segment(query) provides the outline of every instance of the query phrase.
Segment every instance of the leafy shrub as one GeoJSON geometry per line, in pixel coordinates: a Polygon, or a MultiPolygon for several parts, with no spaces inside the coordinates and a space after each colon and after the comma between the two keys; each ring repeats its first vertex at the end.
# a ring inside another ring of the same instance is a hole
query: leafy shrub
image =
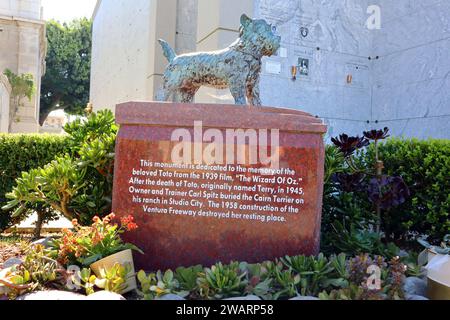
{"type": "MultiPolygon", "coordinates": [[[[69,138],[65,136],[49,135],[22,135],[0,134],[0,208],[7,204],[6,194],[12,190],[15,184],[15,180],[24,172],[43,166],[51,161],[57,156],[63,154],[68,151],[69,138]]],[[[7,229],[25,217],[12,218],[13,210],[0,211],[0,232],[7,229]]],[[[45,212],[45,221],[52,218],[51,214],[46,212],[49,209],[43,206],[34,207],[29,207],[39,212],[45,212]]]]}
{"type": "MultiPolygon", "coordinates": [[[[391,138],[383,143],[378,145],[379,157],[384,163],[384,170],[387,175],[401,177],[408,186],[410,197],[404,199],[404,203],[385,209],[382,216],[381,225],[385,244],[394,241],[397,245],[408,246],[417,246],[415,239],[427,234],[430,242],[437,244],[450,230],[450,221],[449,217],[450,207],[450,179],[450,140],[423,140],[391,138]]],[[[343,251],[349,253],[359,253],[366,252],[374,254],[384,254],[392,258],[396,251],[392,244],[385,246],[376,238],[375,229],[377,218],[373,210],[373,203],[369,199],[367,190],[360,188],[357,177],[353,176],[344,177],[348,171],[334,146],[328,146],[326,156],[326,174],[329,178],[325,181],[323,211],[322,232],[322,245],[325,252],[343,251]]],[[[360,151],[355,154],[352,159],[356,167],[374,167],[375,145],[370,145],[365,152],[360,151]]],[[[403,192],[395,192],[401,196],[403,192]]],[[[392,198],[393,202],[399,200],[392,198]]]]}
{"type": "Polygon", "coordinates": [[[21,101],[24,97],[31,101],[31,99],[36,90],[36,87],[34,83],[33,75],[29,73],[25,74],[18,75],[13,72],[9,69],[4,70],[4,75],[7,77],[12,89],[11,96],[12,102],[15,108],[17,108],[22,105],[21,101]]]}
{"type": "Polygon", "coordinates": [[[90,114],[86,120],[79,119],[67,125],[64,129],[69,135],[68,141],[69,149],[65,156],[60,156],[48,164],[40,168],[25,172],[17,180],[17,185],[7,197],[12,200],[8,203],[7,209],[17,208],[13,217],[18,217],[29,211],[29,208],[38,205],[43,205],[61,213],[70,220],[74,218],[84,225],[89,224],[96,215],[102,217],[110,213],[111,207],[115,141],[118,128],[115,124],[114,117],[111,111],[107,110],[96,113],[90,114]]]}
{"type": "MultiPolygon", "coordinates": [[[[391,239],[399,239],[407,241],[421,235],[428,235],[431,242],[439,242],[446,234],[450,233],[450,140],[436,140],[432,139],[423,141],[414,139],[398,139],[394,138],[387,141],[380,146],[380,156],[384,162],[386,172],[391,175],[401,176],[409,187],[412,196],[404,204],[389,210],[384,221],[384,229],[391,239]]],[[[366,162],[374,151],[372,147],[365,156],[366,162]]]]}

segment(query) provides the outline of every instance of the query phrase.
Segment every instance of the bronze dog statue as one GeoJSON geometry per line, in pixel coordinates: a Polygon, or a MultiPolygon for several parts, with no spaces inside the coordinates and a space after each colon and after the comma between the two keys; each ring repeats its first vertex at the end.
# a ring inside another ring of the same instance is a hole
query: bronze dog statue
{"type": "Polygon", "coordinates": [[[272,56],[280,48],[281,37],[275,35],[271,26],[264,20],[253,20],[244,14],[241,18],[240,37],[226,49],[209,52],[190,53],[177,56],[174,50],[164,40],[159,40],[165,56],[170,62],[164,74],[163,95],[160,100],[166,101],[174,94],[181,103],[192,103],[196,93],[202,85],[218,89],[224,89],[229,88],[237,105],[245,105],[247,97],[248,105],[261,106],[259,83],[263,56],[272,56]]]}

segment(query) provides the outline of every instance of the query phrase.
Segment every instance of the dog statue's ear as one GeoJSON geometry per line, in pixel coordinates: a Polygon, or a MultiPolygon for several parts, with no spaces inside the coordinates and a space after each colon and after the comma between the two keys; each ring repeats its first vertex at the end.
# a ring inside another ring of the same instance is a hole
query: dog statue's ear
{"type": "Polygon", "coordinates": [[[253,20],[250,18],[245,14],[243,14],[240,19],[241,25],[244,27],[246,27],[251,24],[253,20]]]}

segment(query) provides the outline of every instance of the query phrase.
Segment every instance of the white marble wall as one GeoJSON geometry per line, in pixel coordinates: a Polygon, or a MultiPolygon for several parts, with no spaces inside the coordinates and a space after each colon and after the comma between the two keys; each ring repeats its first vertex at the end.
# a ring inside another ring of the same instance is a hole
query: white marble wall
{"type": "Polygon", "coordinates": [[[145,0],[134,0],[132,7],[127,0],[110,0],[101,2],[96,14],[93,24],[93,41],[90,96],[95,108],[101,109],[106,107],[113,108],[118,103],[135,99],[149,99],[145,85],[150,62],[149,41],[150,37],[151,5],[151,1],[145,0]]]}
{"type": "Polygon", "coordinates": [[[370,59],[372,44],[371,31],[365,28],[367,1],[355,0],[335,1],[291,0],[287,1],[271,0],[256,0],[255,11],[255,18],[264,18],[277,27],[277,31],[282,37],[282,47],[286,55],[280,51],[280,56],[267,58],[261,85],[262,97],[264,105],[271,105],[298,108],[323,118],[329,126],[328,137],[345,132],[358,133],[368,128],[367,121],[371,121],[371,91],[372,63],[370,59]],[[310,69],[308,76],[297,75],[297,80],[293,81],[291,75],[291,67],[298,64],[298,58],[309,59],[310,69]],[[278,75],[267,70],[267,63],[281,66],[281,71],[278,75]],[[303,26],[309,29],[307,36],[302,36],[300,31],[303,26]],[[353,76],[352,83],[347,83],[347,75],[353,76]]]}
{"type": "Polygon", "coordinates": [[[321,1],[305,0],[255,0],[255,16],[265,18],[275,25],[283,40],[286,56],[266,59],[269,63],[282,66],[279,74],[272,74],[265,69],[262,81],[263,104],[292,107],[304,110],[325,119],[329,126],[329,137],[344,132],[357,134],[366,129],[388,126],[396,136],[450,138],[449,122],[450,112],[450,0],[325,0],[321,1]],[[373,4],[380,6],[382,22],[381,30],[369,30],[365,25],[368,16],[366,9],[373,4]],[[297,64],[298,57],[310,59],[310,76],[299,76],[295,82],[291,80],[291,66],[297,64]],[[303,26],[310,30],[308,37],[301,37],[299,30],[303,26]],[[347,83],[347,77],[350,73],[353,78],[352,84],[347,83]]]}
{"type": "MultiPolygon", "coordinates": [[[[239,25],[239,15],[245,11],[257,18],[264,18],[275,25],[283,40],[283,49],[279,56],[265,59],[261,84],[263,104],[301,109],[325,119],[329,126],[328,138],[342,133],[359,134],[364,130],[389,126],[394,134],[424,138],[431,137],[450,138],[448,125],[450,112],[450,0],[236,0],[230,1],[208,0],[177,0],[175,46],[177,53],[224,48],[236,38],[239,25]],[[369,30],[365,24],[369,16],[367,9],[370,5],[378,5],[381,9],[381,30],[369,30]],[[309,59],[310,67],[308,76],[299,75],[296,81],[291,80],[291,66],[298,65],[298,57],[309,59]],[[308,35],[304,37],[299,30],[303,27],[309,29],[308,35]],[[346,82],[349,75],[353,78],[351,83],[346,82]]],[[[150,5],[154,0],[135,0],[132,7],[125,0],[108,0],[108,11],[101,7],[94,23],[93,78],[92,94],[95,107],[113,106],[116,102],[137,98],[148,99],[147,84],[142,77],[149,76],[142,71],[156,53],[161,53],[158,46],[153,53],[148,50],[148,40],[155,31],[149,22],[152,18],[150,5]],[[99,64],[102,70],[95,78],[99,64]],[[95,99],[100,95],[105,99],[95,99]]],[[[223,93],[197,95],[197,102],[229,102],[231,97],[227,91],[223,93]]],[[[157,25],[169,29],[167,20],[157,25]]]]}
{"type": "Polygon", "coordinates": [[[383,26],[381,30],[375,33],[373,53],[381,58],[374,61],[373,86],[373,118],[380,121],[380,125],[386,125],[392,128],[396,135],[411,136],[421,138],[450,138],[450,58],[450,0],[379,0],[383,17],[383,26]]]}
{"type": "Polygon", "coordinates": [[[177,0],[177,13],[176,36],[176,44],[175,48],[177,53],[179,54],[192,52],[196,50],[197,34],[198,12],[198,0],[177,0]]]}

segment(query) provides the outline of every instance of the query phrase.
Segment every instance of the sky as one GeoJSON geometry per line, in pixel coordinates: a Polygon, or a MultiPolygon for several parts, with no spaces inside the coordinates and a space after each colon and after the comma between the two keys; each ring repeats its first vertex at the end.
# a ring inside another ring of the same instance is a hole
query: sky
{"type": "Polygon", "coordinates": [[[44,12],[44,19],[47,20],[53,19],[62,22],[67,22],[72,20],[76,18],[86,17],[91,18],[93,12],[97,1],[95,0],[42,0],[42,4],[44,12]]]}

